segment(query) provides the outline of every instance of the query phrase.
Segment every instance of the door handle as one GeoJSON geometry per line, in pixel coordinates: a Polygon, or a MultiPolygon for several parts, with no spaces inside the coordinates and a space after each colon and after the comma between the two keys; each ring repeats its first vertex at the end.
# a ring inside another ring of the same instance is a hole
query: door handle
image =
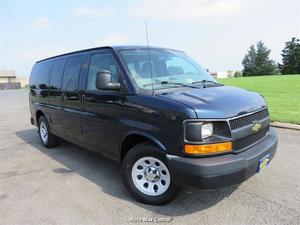
{"type": "Polygon", "coordinates": [[[85,103],[85,95],[83,93],[81,96],[81,104],[84,105],[85,103]]]}

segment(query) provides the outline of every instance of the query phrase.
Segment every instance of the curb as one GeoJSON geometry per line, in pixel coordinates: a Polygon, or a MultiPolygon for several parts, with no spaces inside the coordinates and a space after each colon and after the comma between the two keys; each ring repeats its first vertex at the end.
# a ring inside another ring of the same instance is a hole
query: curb
{"type": "Polygon", "coordinates": [[[273,127],[287,129],[300,131],[300,125],[287,123],[276,122],[272,122],[271,125],[273,127]]]}

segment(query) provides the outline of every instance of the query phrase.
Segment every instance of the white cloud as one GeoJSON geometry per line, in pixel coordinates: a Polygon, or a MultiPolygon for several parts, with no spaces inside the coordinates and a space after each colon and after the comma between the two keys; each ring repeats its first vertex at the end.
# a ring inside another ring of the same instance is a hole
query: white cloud
{"type": "Polygon", "coordinates": [[[87,6],[80,6],[82,7],[77,7],[72,10],[73,14],[77,16],[88,16],[102,18],[106,18],[111,17],[115,15],[116,15],[115,9],[110,7],[100,8],[94,8],[87,6]]]}
{"type": "Polygon", "coordinates": [[[129,39],[125,36],[117,34],[113,34],[115,35],[112,35],[108,37],[107,37],[100,41],[100,45],[118,45],[126,43],[128,40],[129,39]]]}
{"type": "Polygon", "coordinates": [[[51,27],[52,23],[48,17],[44,17],[43,16],[39,17],[35,19],[33,24],[35,29],[40,30],[46,29],[50,27],[51,27]]]}
{"type": "Polygon", "coordinates": [[[134,15],[142,16],[145,18],[152,18],[162,20],[192,20],[229,16],[239,13],[249,4],[250,0],[142,0],[138,1],[134,0],[130,2],[129,8],[129,12],[134,15]]]}

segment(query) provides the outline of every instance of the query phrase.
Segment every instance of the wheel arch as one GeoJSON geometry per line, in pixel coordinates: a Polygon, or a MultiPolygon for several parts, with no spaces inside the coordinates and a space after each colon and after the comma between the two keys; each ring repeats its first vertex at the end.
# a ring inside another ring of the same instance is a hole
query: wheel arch
{"type": "Polygon", "coordinates": [[[141,132],[135,131],[131,131],[133,132],[130,132],[124,136],[121,142],[120,153],[120,159],[122,162],[124,158],[127,153],[130,149],[138,144],[147,142],[152,144],[158,147],[161,151],[166,152],[166,147],[156,138],[151,135],[141,132]]]}
{"type": "Polygon", "coordinates": [[[38,127],[39,118],[42,116],[44,116],[48,123],[49,123],[48,118],[47,118],[45,113],[40,109],[37,109],[36,114],[36,124],[38,127]]]}

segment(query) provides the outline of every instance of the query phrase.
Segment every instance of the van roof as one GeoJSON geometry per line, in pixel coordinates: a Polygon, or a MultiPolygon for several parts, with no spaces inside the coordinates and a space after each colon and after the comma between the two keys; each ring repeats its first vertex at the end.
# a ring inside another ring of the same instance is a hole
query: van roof
{"type": "MultiPolygon", "coordinates": [[[[101,49],[111,49],[118,50],[122,49],[143,48],[148,48],[148,46],[144,45],[117,45],[115,46],[106,46],[91,48],[75,51],[58,55],[43,59],[36,62],[37,63],[38,63],[52,59],[54,59],[60,57],[67,56],[73,54],[90,51],[101,49]]],[[[179,51],[179,50],[154,46],[149,46],[149,48],[154,49],[165,49],[179,51]]]]}

